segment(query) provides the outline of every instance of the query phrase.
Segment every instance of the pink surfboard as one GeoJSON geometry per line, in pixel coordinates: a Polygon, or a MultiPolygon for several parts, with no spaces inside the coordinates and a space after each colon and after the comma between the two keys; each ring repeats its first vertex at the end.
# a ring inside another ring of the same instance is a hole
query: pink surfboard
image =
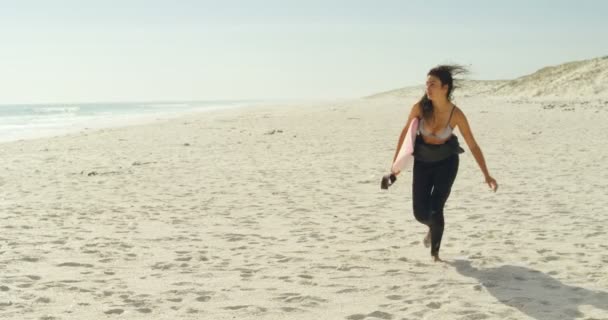
{"type": "Polygon", "coordinates": [[[413,163],[413,154],[415,141],[416,137],[416,133],[418,129],[419,121],[416,116],[410,123],[409,127],[402,145],[394,162],[392,166],[392,172],[398,172],[402,171],[407,168],[410,168],[413,163]]]}

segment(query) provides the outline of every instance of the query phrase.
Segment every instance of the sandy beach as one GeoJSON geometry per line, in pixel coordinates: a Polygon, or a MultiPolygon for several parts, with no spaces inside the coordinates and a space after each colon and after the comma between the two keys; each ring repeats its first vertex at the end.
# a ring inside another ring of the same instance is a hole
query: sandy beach
{"type": "Polygon", "coordinates": [[[404,172],[388,191],[379,189],[380,177],[387,172],[401,128],[416,97],[366,99],[321,105],[275,106],[208,112],[154,124],[77,133],[65,136],[0,144],[0,230],[0,319],[382,319],[608,319],[608,242],[607,227],[608,153],[603,147],[608,126],[608,100],[544,99],[469,97],[455,100],[466,113],[492,173],[501,186],[497,193],[490,192],[468,148],[462,156],[458,176],[445,210],[446,226],[441,255],[448,262],[435,264],[421,242],[427,230],[412,217],[411,172],[404,172]]]}

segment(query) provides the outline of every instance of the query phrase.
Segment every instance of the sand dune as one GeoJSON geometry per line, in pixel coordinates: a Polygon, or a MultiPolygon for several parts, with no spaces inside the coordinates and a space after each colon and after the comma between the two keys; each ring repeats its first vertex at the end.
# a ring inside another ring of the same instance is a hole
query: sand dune
{"type": "Polygon", "coordinates": [[[608,97],[608,56],[605,57],[568,63],[544,68],[530,75],[524,76],[495,87],[488,94],[497,95],[541,97],[578,98],[584,99],[596,97],[608,97]]]}
{"type": "MultiPolygon", "coordinates": [[[[545,67],[532,74],[523,76],[512,80],[472,80],[466,79],[460,82],[461,90],[457,92],[458,97],[480,96],[518,98],[552,98],[585,100],[589,99],[608,98],[608,56],[598,58],[561,64],[556,66],[545,67]]],[[[409,97],[422,95],[424,91],[423,86],[412,86],[388,91],[368,96],[368,99],[409,97]]]]}

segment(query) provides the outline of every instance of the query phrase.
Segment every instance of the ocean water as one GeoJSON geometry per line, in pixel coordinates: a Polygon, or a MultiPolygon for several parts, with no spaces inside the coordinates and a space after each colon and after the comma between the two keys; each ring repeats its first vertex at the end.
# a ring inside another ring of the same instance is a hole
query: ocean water
{"type": "Polygon", "coordinates": [[[260,101],[196,101],[192,102],[162,102],[140,103],[99,103],[65,104],[5,105],[0,105],[0,142],[20,140],[60,135],[80,131],[86,129],[95,129],[151,122],[160,119],[167,119],[190,113],[201,112],[220,109],[236,108],[260,104],[260,101]]]}

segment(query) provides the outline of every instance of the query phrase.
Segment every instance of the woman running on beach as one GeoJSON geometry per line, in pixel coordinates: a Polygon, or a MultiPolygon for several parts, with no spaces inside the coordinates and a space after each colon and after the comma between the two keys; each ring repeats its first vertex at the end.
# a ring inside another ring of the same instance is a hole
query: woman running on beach
{"type": "MultiPolygon", "coordinates": [[[[457,126],[480,168],[489,187],[495,192],[498,187],[496,180],[490,176],[481,150],[475,140],[465,116],[461,109],[452,103],[451,99],[454,88],[454,80],[453,76],[468,72],[463,66],[441,65],[430,70],[427,75],[425,95],[412,108],[407,123],[400,136],[393,162],[396,158],[405,138],[410,123],[415,117],[419,118],[419,126],[414,149],[413,184],[413,210],[416,219],[430,228],[424,240],[425,247],[431,247],[431,255],[435,261],[442,261],[439,257],[439,251],[444,228],[444,206],[448,198],[457,174],[459,163],[459,153],[465,152],[459,145],[457,137],[452,133],[457,126]]],[[[395,176],[400,172],[392,172],[395,176]]]]}

